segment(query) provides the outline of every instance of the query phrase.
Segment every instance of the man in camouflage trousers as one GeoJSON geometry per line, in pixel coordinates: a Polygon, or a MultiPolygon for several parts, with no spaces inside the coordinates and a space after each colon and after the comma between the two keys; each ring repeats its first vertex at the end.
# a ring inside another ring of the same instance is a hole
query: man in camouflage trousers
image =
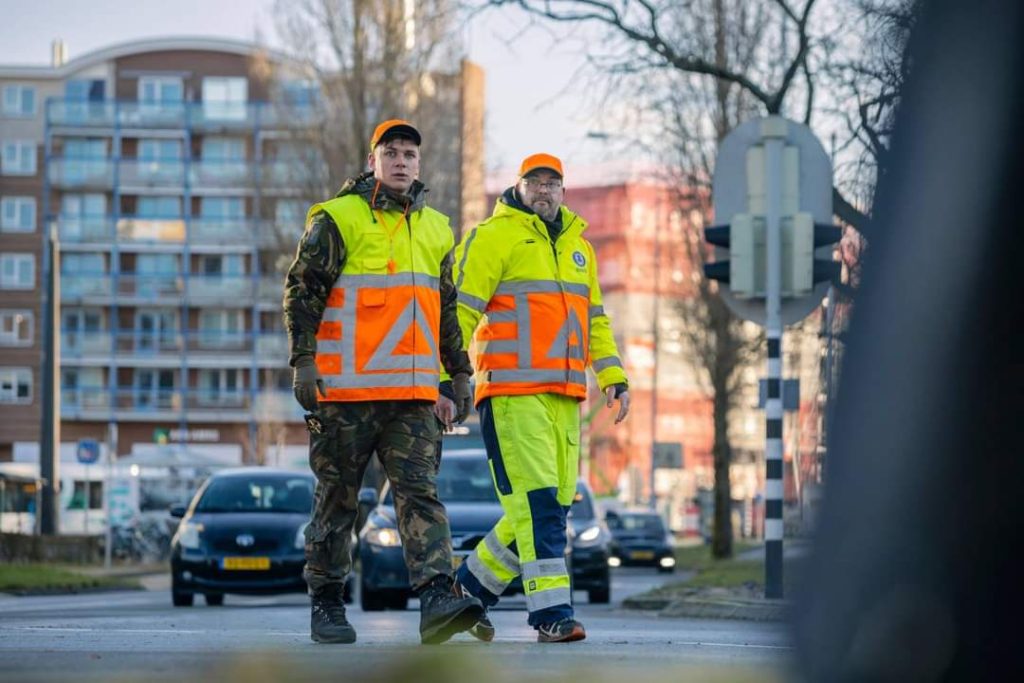
{"type": "Polygon", "coordinates": [[[368,172],[346,181],[335,198],[313,206],[285,283],[284,312],[290,342],[296,400],[306,409],[310,436],[310,465],[317,478],[311,521],[305,531],[306,566],[304,572],[312,600],[311,637],[316,642],[355,642],[356,634],[346,618],[341,594],[352,563],[351,539],[358,508],[357,496],[369,459],[375,451],[393,488],[398,526],[411,584],[421,603],[421,638],[424,643],[439,643],[473,626],[484,611],[478,599],[457,597],[452,592],[452,549],[449,523],[435,483],[439,428],[434,412],[441,363],[450,376],[459,422],[469,413],[471,364],[463,346],[456,310],[457,293],[452,278],[453,238],[446,217],[425,205],[425,188],[418,179],[420,134],[408,121],[392,120],[379,125],[371,140],[368,172]]]}

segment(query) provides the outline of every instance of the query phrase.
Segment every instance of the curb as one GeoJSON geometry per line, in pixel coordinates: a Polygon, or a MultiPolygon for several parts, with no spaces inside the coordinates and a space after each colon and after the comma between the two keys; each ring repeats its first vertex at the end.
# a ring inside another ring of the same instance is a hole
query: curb
{"type": "Polygon", "coordinates": [[[714,599],[697,597],[675,598],[649,598],[628,598],[622,602],[623,608],[657,612],[660,617],[681,618],[731,619],[753,621],[785,621],[789,616],[792,606],[788,601],[757,599],[730,598],[714,599]]]}

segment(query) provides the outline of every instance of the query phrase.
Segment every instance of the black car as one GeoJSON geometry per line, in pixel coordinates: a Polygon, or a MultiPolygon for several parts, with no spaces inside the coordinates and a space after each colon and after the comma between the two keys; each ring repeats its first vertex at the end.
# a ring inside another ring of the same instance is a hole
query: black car
{"type": "Polygon", "coordinates": [[[199,488],[187,509],[180,506],[171,509],[172,516],[182,518],[171,544],[172,601],[175,606],[192,606],[195,593],[202,593],[208,605],[222,605],[225,593],[257,594],[306,591],[302,573],[304,562],[304,529],[309,519],[315,481],[312,474],[259,467],[247,467],[220,471],[209,478],[199,488]]]}
{"type": "MultiPolygon", "coordinates": [[[[485,451],[479,447],[444,451],[437,480],[438,493],[447,510],[451,529],[455,564],[462,562],[504,514],[497,497],[485,451]]],[[[386,483],[382,492],[380,504],[374,507],[359,535],[360,583],[360,602],[363,610],[405,609],[411,590],[396,523],[395,511],[390,486],[386,483]]],[[[523,592],[521,578],[516,578],[505,591],[505,595],[523,592]]],[[[360,499],[371,505],[376,503],[375,491],[364,489],[360,494],[360,499]]],[[[571,565],[571,530],[567,530],[567,562],[571,565]]]]}
{"type": "Polygon", "coordinates": [[[676,562],[673,548],[668,532],[662,519],[658,514],[651,512],[619,512],[609,511],[606,516],[606,521],[612,536],[612,564],[617,565],[616,560],[623,565],[651,565],[657,567],[660,572],[674,572],[676,562]]]}
{"type": "Polygon", "coordinates": [[[570,520],[574,533],[572,558],[573,586],[574,590],[587,590],[590,603],[608,603],[610,599],[610,573],[608,561],[611,554],[610,550],[612,537],[606,525],[597,512],[593,494],[588,484],[582,479],[577,482],[577,490],[570,512],[570,520]]]}

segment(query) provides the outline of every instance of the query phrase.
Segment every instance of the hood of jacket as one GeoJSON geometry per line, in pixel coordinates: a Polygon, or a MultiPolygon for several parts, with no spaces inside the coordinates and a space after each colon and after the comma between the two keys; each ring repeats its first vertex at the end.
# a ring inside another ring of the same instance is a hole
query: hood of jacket
{"type": "Polygon", "coordinates": [[[371,208],[382,211],[414,212],[426,207],[426,195],[429,190],[418,179],[414,181],[408,193],[402,194],[385,187],[374,177],[372,172],[366,172],[357,176],[347,179],[334,197],[340,197],[353,194],[361,196],[371,208]]]}

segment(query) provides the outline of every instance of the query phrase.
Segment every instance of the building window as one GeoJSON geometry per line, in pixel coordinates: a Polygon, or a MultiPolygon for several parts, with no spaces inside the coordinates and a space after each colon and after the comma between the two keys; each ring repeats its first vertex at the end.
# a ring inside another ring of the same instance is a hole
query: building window
{"type": "Polygon", "coordinates": [[[200,370],[199,375],[199,391],[198,402],[202,405],[241,405],[242,399],[241,386],[241,371],[237,369],[222,369],[220,370],[200,370]]]}
{"type": "Polygon", "coordinates": [[[0,310],[0,345],[7,346],[28,346],[32,344],[34,328],[34,314],[27,310],[0,310]]]}
{"type": "Polygon", "coordinates": [[[35,258],[32,254],[16,253],[2,253],[0,257],[0,289],[32,289],[35,285],[35,258]]]}
{"type": "Polygon", "coordinates": [[[144,196],[139,196],[135,215],[139,218],[156,219],[180,219],[182,216],[182,203],[180,198],[176,197],[144,196]]]}
{"type": "Polygon", "coordinates": [[[11,117],[33,117],[36,113],[36,98],[35,88],[26,85],[10,84],[3,87],[2,109],[3,115],[11,117]]]}
{"type": "Polygon", "coordinates": [[[165,76],[146,76],[139,78],[137,95],[139,102],[147,104],[182,102],[184,98],[184,92],[183,83],[181,77],[165,76]]]}
{"type": "Polygon", "coordinates": [[[34,232],[36,220],[36,198],[23,196],[7,196],[0,199],[0,229],[4,232],[34,232]]]}
{"type": "Polygon", "coordinates": [[[8,140],[3,142],[2,155],[0,162],[0,171],[5,175],[35,175],[37,170],[36,147],[35,142],[28,140],[8,140]]]}
{"type": "Polygon", "coordinates": [[[163,369],[159,370],[145,369],[135,370],[134,387],[134,407],[145,409],[176,409],[175,382],[175,371],[163,369]]]}
{"type": "Polygon", "coordinates": [[[245,274],[242,254],[228,254],[226,255],[203,255],[200,259],[200,273],[205,276],[216,277],[221,277],[240,276],[245,274]]]}
{"type": "Polygon", "coordinates": [[[201,199],[200,212],[200,216],[205,219],[239,219],[245,217],[245,204],[243,198],[235,197],[205,197],[201,199]]]}
{"type": "Polygon", "coordinates": [[[202,91],[203,113],[204,118],[215,120],[244,120],[246,116],[246,105],[248,98],[248,83],[245,77],[204,77],[202,84],[202,91]]]}
{"type": "Polygon", "coordinates": [[[245,337],[244,314],[242,310],[204,310],[200,313],[199,324],[199,337],[201,345],[208,348],[218,348],[241,347],[245,337]]]}
{"type": "Polygon", "coordinates": [[[16,367],[0,367],[0,403],[13,404],[30,404],[32,400],[32,374],[30,368],[16,367]]]}
{"type": "Polygon", "coordinates": [[[72,510],[84,510],[88,501],[88,510],[99,510],[103,508],[103,481],[95,481],[75,480],[73,493],[67,509],[72,510]]]}
{"type": "Polygon", "coordinates": [[[66,99],[78,102],[91,101],[100,101],[104,100],[105,81],[98,79],[74,79],[66,82],[65,87],[65,95],[66,99]]]}
{"type": "Polygon", "coordinates": [[[170,161],[180,161],[182,158],[182,146],[180,140],[152,139],[140,139],[137,156],[139,161],[155,162],[170,161]]]}

